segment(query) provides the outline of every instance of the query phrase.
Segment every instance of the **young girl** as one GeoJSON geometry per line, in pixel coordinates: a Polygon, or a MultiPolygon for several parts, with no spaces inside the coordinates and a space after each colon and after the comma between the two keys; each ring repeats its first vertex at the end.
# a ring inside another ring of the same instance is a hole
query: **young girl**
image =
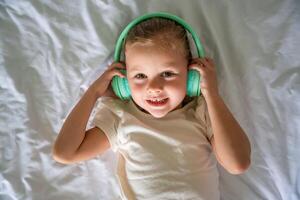
{"type": "Polygon", "coordinates": [[[125,44],[125,63],[121,62],[111,64],[108,68],[88,89],[66,119],[53,147],[53,156],[56,161],[67,164],[89,159],[104,152],[109,148],[118,153],[118,168],[117,173],[123,199],[206,199],[204,200],[219,199],[217,161],[230,173],[235,174],[243,173],[250,166],[250,144],[246,135],[223,101],[218,92],[216,73],[213,61],[209,58],[198,58],[192,59],[185,29],[171,20],[159,18],[151,18],[137,25],[130,31],[125,44]],[[129,101],[122,101],[115,96],[111,89],[110,83],[113,76],[125,77],[118,69],[126,69],[132,97],[129,101]],[[201,75],[201,96],[192,98],[186,96],[187,69],[196,69],[201,75]],[[97,101],[96,114],[93,120],[93,128],[86,130],[88,119],[97,101]]]}

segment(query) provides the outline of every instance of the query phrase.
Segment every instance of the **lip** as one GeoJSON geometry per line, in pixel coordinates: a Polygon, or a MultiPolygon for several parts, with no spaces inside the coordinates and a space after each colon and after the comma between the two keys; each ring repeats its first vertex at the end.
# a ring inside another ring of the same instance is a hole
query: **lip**
{"type": "Polygon", "coordinates": [[[166,105],[169,100],[169,98],[164,98],[163,100],[165,101],[161,102],[154,102],[150,100],[146,100],[147,103],[152,106],[156,107],[160,107],[166,105]]]}

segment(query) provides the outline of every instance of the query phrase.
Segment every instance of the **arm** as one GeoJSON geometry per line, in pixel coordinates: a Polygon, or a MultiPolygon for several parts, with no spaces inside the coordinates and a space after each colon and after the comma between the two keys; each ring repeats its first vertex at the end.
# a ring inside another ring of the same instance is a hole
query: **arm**
{"type": "Polygon", "coordinates": [[[250,163],[250,159],[251,149],[249,141],[246,135],[227,107],[224,103],[221,97],[217,95],[218,96],[207,96],[206,99],[209,114],[213,132],[214,133],[211,142],[214,151],[218,160],[223,167],[233,174],[239,174],[245,171],[249,167],[250,163]]]}
{"type": "Polygon", "coordinates": [[[95,128],[86,131],[86,126],[91,112],[97,99],[96,94],[91,90],[87,90],[86,92],[77,104],[73,109],[67,118],[63,125],[53,147],[52,152],[53,158],[57,161],[64,164],[76,162],[81,160],[85,160],[105,151],[109,146],[108,140],[102,130],[95,128]]]}
{"type": "Polygon", "coordinates": [[[108,139],[101,129],[95,127],[86,131],[87,123],[94,106],[98,98],[102,96],[108,96],[115,97],[113,93],[109,87],[112,77],[116,75],[123,77],[123,76],[116,67],[123,68],[125,67],[120,63],[113,63],[89,88],[82,97],[73,109],[65,121],[55,142],[53,146],[52,151],[53,158],[57,161],[65,164],[70,163],[77,162],[81,160],[85,160],[103,152],[110,147],[108,139]]]}
{"type": "Polygon", "coordinates": [[[188,67],[190,68],[198,70],[202,77],[200,85],[202,93],[207,103],[209,116],[212,125],[213,135],[210,141],[216,156],[220,164],[228,171],[233,174],[238,174],[243,172],[249,167],[250,163],[250,159],[251,149],[249,141],[246,135],[225,104],[220,96],[219,96],[217,83],[216,70],[212,59],[206,58],[195,58],[188,67]]]}

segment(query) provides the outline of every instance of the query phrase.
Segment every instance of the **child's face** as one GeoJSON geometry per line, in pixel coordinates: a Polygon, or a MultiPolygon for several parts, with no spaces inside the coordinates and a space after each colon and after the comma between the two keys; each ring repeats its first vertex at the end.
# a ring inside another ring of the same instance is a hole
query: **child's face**
{"type": "Polygon", "coordinates": [[[167,51],[165,50],[159,50],[155,46],[145,47],[138,45],[127,46],[125,51],[126,61],[127,77],[131,91],[132,97],[135,103],[156,118],[161,118],[171,111],[181,107],[181,103],[186,94],[187,66],[188,62],[184,55],[179,53],[176,51],[171,49],[167,51]],[[163,102],[155,102],[155,100],[163,100],[163,102]]]}

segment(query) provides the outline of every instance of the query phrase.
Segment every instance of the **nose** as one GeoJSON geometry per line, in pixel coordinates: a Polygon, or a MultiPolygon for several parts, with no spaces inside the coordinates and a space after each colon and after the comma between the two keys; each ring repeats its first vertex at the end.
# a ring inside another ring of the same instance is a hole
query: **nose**
{"type": "Polygon", "coordinates": [[[150,81],[147,88],[147,91],[149,95],[155,95],[161,93],[163,88],[163,85],[161,81],[157,79],[154,79],[150,81]]]}

